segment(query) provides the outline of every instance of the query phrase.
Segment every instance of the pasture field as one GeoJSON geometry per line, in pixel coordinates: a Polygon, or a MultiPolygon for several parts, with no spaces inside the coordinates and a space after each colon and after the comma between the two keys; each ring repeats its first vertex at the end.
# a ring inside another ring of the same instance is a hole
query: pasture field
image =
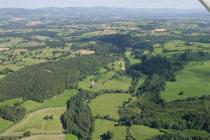
{"type": "Polygon", "coordinates": [[[24,101],[23,104],[20,105],[25,108],[27,112],[29,112],[37,110],[43,108],[43,103],[39,103],[31,100],[26,100],[28,101],[24,101]]]}
{"type": "Polygon", "coordinates": [[[0,47],[3,47],[14,48],[16,44],[17,45],[19,42],[20,44],[23,40],[23,38],[13,37],[9,38],[5,38],[4,40],[9,40],[4,42],[5,43],[0,43],[0,47]]]}
{"type": "Polygon", "coordinates": [[[96,81],[94,86],[91,89],[90,82],[91,78],[92,80],[92,76],[87,77],[87,78],[82,81],[78,83],[78,86],[83,89],[91,91],[110,90],[128,90],[129,86],[131,82],[131,78],[129,76],[116,74],[113,72],[109,72],[105,74],[100,74],[97,76],[96,77],[97,81],[96,81]]]}
{"type": "MultiPolygon", "coordinates": [[[[41,135],[36,135],[29,137],[23,138],[20,140],[64,140],[65,138],[65,134],[45,134],[41,135]]],[[[73,140],[75,139],[70,139],[73,140]]]]}
{"type": "Polygon", "coordinates": [[[25,108],[27,112],[29,112],[43,108],[43,104],[41,103],[36,102],[31,100],[23,101],[23,99],[21,98],[14,98],[16,99],[5,100],[7,101],[0,102],[0,106],[6,106],[4,105],[12,106],[16,104],[17,103],[22,103],[19,105],[25,108]]]}
{"type": "Polygon", "coordinates": [[[64,140],[77,140],[79,139],[75,136],[70,134],[68,134],[66,135],[64,140]]]}
{"type": "Polygon", "coordinates": [[[4,135],[9,136],[17,136],[21,135],[26,131],[31,131],[32,135],[36,134],[40,134],[46,133],[44,134],[50,133],[48,134],[59,133],[63,133],[63,130],[62,125],[60,121],[60,116],[64,113],[65,109],[64,107],[56,107],[52,108],[48,108],[39,110],[34,112],[30,114],[24,119],[18,123],[11,127],[2,134],[4,137],[4,135]],[[43,118],[47,116],[48,114],[48,116],[53,115],[53,119],[49,119],[47,120],[43,118]]]}
{"type": "MultiPolygon", "coordinates": [[[[115,123],[111,121],[105,120],[96,119],[95,122],[95,127],[93,135],[93,140],[100,140],[101,136],[102,135],[108,131],[111,131],[113,134],[113,140],[126,140],[126,133],[127,127],[125,126],[115,126],[115,123]]],[[[155,129],[140,125],[134,125],[136,126],[132,126],[129,131],[130,131],[131,136],[138,140],[146,140],[146,139],[154,137],[154,136],[164,134],[157,129],[155,129]]]]}
{"type": "Polygon", "coordinates": [[[16,103],[18,102],[22,102],[24,100],[21,98],[14,98],[16,99],[5,100],[7,101],[0,102],[0,106],[4,106],[7,105],[12,106],[16,103]]]}
{"type": "Polygon", "coordinates": [[[131,65],[142,63],[141,62],[139,59],[135,59],[132,55],[132,51],[126,51],[125,55],[127,58],[127,60],[128,58],[131,65]]]}
{"type": "Polygon", "coordinates": [[[106,94],[99,96],[92,100],[91,101],[89,105],[91,109],[93,116],[98,116],[96,115],[104,116],[108,115],[112,118],[114,119],[118,119],[119,117],[119,113],[118,115],[119,108],[123,106],[123,103],[128,101],[129,97],[130,98],[132,97],[128,94],[124,94],[122,93],[120,94],[106,94]]]}
{"type": "Polygon", "coordinates": [[[111,131],[113,134],[113,140],[125,140],[126,132],[127,127],[123,126],[116,126],[115,127],[114,122],[106,120],[104,120],[96,119],[95,122],[95,127],[93,135],[93,140],[99,140],[101,139],[101,135],[102,135],[108,131],[111,131]]]}
{"type": "Polygon", "coordinates": [[[128,90],[131,83],[131,77],[128,76],[123,73],[122,70],[125,66],[124,67],[124,62],[121,58],[120,60],[117,60],[112,63],[108,65],[109,70],[105,69],[107,68],[102,68],[98,71],[97,75],[93,76],[89,76],[82,81],[81,80],[78,84],[79,88],[80,88],[91,91],[97,92],[103,90],[128,90]],[[91,86],[91,80],[94,79],[94,84],[95,85],[91,86]]]}
{"type": "Polygon", "coordinates": [[[168,133],[177,134],[181,133],[188,136],[197,136],[206,137],[210,137],[210,133],[206,132],[207,131],[195,130],[186,130],[182,131],[169,129],[161,129],[161,131],[168,133]]]}
{"type": "Polygon", "coordinates": [[[190,63],[186,65],[184,69],[176,73],[176,82],[167,82],[165,91],[161,93],[161,97],[167,101],[171,101],[179,99],[185,99],[189,97],[195,96],[199,96],[210,95],[209,89],[210,85],[210,62],[206,61],[201,63],[194,62],[190,62],[190,63]],[[183,92],[183,95],[180,95],[181,92],[183,92]]]}
{"type": "Polygon", "coordinates": [[[8,128],[13,125],[13,122],[0,118],[0,134],[2,132],[8,128]]]}
{"type": "Polygon", "coordinates": [[[142,125],[134,125],[136,126],[132,126],[130,129],[130,133],[135,139],[140,140],[147,140],[145,139],[151,138],[157,135],[161,135],[162,133],[157,129],[150,128],[142,125]]]}
{"type": "Polygon", "coordinates": [[[57,96],[50,99],[46,101],[46,107],[66,107],[66,104],[69,99],[75,95],[76,95],[76,90],[67,90],[62,94],[57,96]]]}

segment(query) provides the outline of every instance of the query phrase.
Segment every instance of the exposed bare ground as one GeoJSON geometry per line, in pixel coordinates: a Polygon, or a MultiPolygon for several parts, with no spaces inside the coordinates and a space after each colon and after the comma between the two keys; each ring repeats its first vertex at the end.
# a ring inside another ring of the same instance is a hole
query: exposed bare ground
{"type": "Polygon", "coordinates": [[[82,55],[88,55],[95,54],[95,51],[85,50],[79,50],[79,54],[82,55]]]}
{"type": "Polygon", "coordinates": [[[11,49],[9,48],[0,48],[0,52],[10,51],[9,50],[11,49]]]}

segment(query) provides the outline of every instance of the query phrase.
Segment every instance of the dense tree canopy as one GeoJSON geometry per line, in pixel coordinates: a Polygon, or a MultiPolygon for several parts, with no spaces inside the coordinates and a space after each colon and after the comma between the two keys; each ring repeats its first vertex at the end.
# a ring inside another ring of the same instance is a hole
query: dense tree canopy
{"type": "Polygon", "coordinates": [[[98,56],[92,55],[94,56],[84,56],[66,59],[53,62],[49,62],[45,63],[24,68],[24,69],[12,73],[4,78],[0,80],[0,101],[13,98],[22,97],[25,99],[29,99],[41,102],[49,98],[59,94],[63,93],[64,89],[74,87],[75,83],[80,80],[86,77],[84,76],[90,75],[96,72],[99,67],[106,66],[114,58],[110,57],[98,56]]]}
{"type": "Polygon", "coordinates": [[[70,133],[75,135],[81,140],[90,140],[92,135],[93,129],[93,120],[92,116],[91,111],[87,103],[89,98],[88,97],[88,93],[82,91],[79,93],[74,97],[69,100],[67,104],[67,111],[63,114],[62,118],[63,126],[67,133],[70,133]]]}
{"type": "Polygon", "coordinates": [[[3,119],[9,120],[15,122],[19,121],[26,115],[26,111],[25,108],[16,106],[4,106],[0,107],[0,117],[5,118],[3,119]]]}

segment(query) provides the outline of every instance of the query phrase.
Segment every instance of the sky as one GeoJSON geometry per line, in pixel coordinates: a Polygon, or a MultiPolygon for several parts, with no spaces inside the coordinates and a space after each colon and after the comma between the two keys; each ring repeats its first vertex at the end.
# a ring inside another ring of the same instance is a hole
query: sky
{"type": "Polygon", "coordinates": [[[111,7],[117,7],[136,8],[167,8],[186,9],[202,9],[203,7],[199,2],[198,0],[0,0],[0,8],[34,8],[53,7],[94,7],[98,6],[111,7]]]}

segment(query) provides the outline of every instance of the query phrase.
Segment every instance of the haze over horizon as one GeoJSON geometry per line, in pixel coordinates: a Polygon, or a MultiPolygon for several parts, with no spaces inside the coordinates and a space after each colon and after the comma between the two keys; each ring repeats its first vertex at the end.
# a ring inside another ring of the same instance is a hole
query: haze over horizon
{"type": "Polygon", "coordinates": [[[170,0],[105,0],[57,0],[0,0],[0,8],[25,8],[34,9],[38,8],[55,7],[60,7],[58,8],[67,7],[96,7],[100,6],[107,7],[116,7],[135,8],[164,8],[183,9],[204,9],[202,5],[200,4],[198,0],[178,0],[174,1],[170,0]]]}

